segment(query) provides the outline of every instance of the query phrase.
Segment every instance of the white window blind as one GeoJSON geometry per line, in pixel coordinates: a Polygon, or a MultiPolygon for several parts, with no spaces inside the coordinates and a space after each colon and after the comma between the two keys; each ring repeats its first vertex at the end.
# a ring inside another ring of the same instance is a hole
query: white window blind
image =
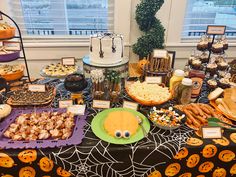
{"type": "Polygon", "coordinates": [[[236,38],[236,0],[188,0],[187,5],[182,35],[182,39],[186,39],[197,38],[206,32],[207,26],[208,25],[224,25],[227,27],[226,30],[226,35],[230,38],[236,38]]]}
{"type": "Polygon", "coordinates": [[[29,35],[53,35],[51,36],[60,35],[77,35],[84,36],[93,34],[99,32],[113,31],[114,11],[114,0],[24,0],[14,1],[10,0],[9,3],[13,17],[16,21],[20,27],[24,36],[29,35]]]}

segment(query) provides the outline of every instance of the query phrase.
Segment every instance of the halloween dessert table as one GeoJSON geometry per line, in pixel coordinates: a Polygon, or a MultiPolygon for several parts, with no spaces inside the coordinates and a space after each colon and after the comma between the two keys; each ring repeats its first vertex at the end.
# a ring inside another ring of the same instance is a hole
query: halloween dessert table
{"type": "MultiPolygon", "coordinates": [[[[20,143],[16,141],[7,140],[3,133],[6,128],[1,130],[1,139],[0,162],[0,171],[2,176],[46,176],[104,176],[117,176],[128,177],[132,176],[136,177],[143,176],[212,176],[222,176],[235,175],[236,168],[235,161],[235,153],[236,133],[231,130],[224,129],[223,135],[222,139],[202,139],[198,131],[189,128],[188,124],[182,124],[176,129],[162,129],[145,119],[151,113],[147,111],[155,108],[140,105],[138,116],[147,121],[144,126],[147,132],[147,136],[143,134],[141,128],[137,128],[141,138],[130,143],[125,143],[126,139],[118,139],[114,137],[111,140],[100,138],[99,134],[93,126],[99,125],[99,119],[95,125],[93,122],[101,117],[100,114],[109,114],[100,109],[96,109],[92,107],[92,100],[85,97],[87,109],[84,116],[80,116],[77,120],[81,124],[77,125],[77,133],[71,137],[75,136],[75,141],[68,139],[63,140],[52,131],[50,136],[55,137],[55,139],[49,140],[43,140],[43,135],[39,134],[42,138],[31,143],[24,141],[20,143]]],[[[52,113],[58,110],[58,101],[64,98],[69,98],[70,93],[65,88],[61,88],[56,91],[54,99],[49,107],[41,111],[51,110],[52,113]]],[[[130,101],[134,101],[123,88],[119,101],[112,104],[116,111],[122,111],[123,100],[130,101]]],[[[204,104],[209,102],[207,97],[211,91],[208,89],[206,81],[204,82],[202,90],[197,102],[204,104]]],[[[38,81],[38,83],[47,83],[51,87],[55,87],[63,82],[58,79],[47,79],[38,81]]],[[[171,100],[156,107],[156,111],[160,108],[170,108],[175,106],[175,102],[171,100]]],[[[41,108],[33,108],[35,114],[39,114],[41,108]]],[[[14,120],[6,119],[0,123],[5,126],[4,121],[8,120],[14,124],[14,120]]],[[[21,113],[25,114],[30,110],[22,109],[21,113]]],[[[115,136],[119,136],[122,131],[117,131],[115,136]]],[[[124,112],[127,118],[129,112],[124,112]]],[[[130,136],[124,133],[123,136],[130,136]]],[[[179,116],[183,115],[179,113],[179,116]]]]}

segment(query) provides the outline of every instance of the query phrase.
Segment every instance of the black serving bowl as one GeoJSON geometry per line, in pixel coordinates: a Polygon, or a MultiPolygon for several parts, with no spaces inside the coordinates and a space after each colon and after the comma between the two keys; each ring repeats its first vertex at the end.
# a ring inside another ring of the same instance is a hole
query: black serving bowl
{"type": "Polygon", "coordinates": [[[67,90],[71,92],[78,92],[82,91],[86,88],[88,84],[83,74],[75,73],[76,74],[71,74],[66,77],[64,82],[64,86],[66,89],[67,90]]]}

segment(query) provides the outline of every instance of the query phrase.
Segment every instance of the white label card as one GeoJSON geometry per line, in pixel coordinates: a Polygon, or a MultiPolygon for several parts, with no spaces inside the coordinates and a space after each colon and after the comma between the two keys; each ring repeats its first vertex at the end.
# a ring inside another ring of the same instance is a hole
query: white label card
{"type": "Polygon", "coordinates": [[[31,85],[28,85],[28,90],[32,91],[33,92],[46,92],[46,88],[45,85],[29,84],[31,85]]]}
{"type": "Polygon", "coordinates": [[[76,115],[84,115],[86,107],[86,105],[74,105],[72,106],[71,106],[67,108],[67,112],[70,112],[76,115]]]}
{"type": "Polygon", "coordinates": [[[75,58],[73,57],[69,57],[67,58],[62,58],[62,65],[73,66],[75,65],[75,58]]]}
{"type": "Polygon", "coordinates": [[[63,100],[59,101],[59,108],[65,108],[69,107],[73,105],[73,101],[71,100],[63,100]]]}
{"type": "Polygon", "coordinates": [[[135,110],[139,109],[138,108],[138,104],[133,102],[125,101],[123,103],[123,108],[127,108],[135,110]]]}
{"type": "Polygon", "coordinates": [[[209,25],[207,28],[207,34],[212,35],[224,35],[225,34],[226,26],[219,26],[209,25]]]}
{"type": "Polygon", "coordinates": [[[166,58],[168,54],[167,50],[161,50],[155,49],[153,52],[153,57],[156,58],[166,58]]]}
{"type": "Polygon", "coordinates": [[[147,83],[152,84],[161,84],[162,82],[162,77],[160,76],[156,76],[158,77],[146,77],[145,80],[147,83]]]}
{"type": "Polygon", "coordinates": [[[203,139],[218,139],[222,138],[222,131],[221,127],[202,127],[202,131],[203,139]]]}
{"type": "Polygon", "coordinates": [[[110,101],[100,100],[93,100],[93,108],[107,109],[110,108],[110,101]]]}
{"type": "Polygon", "coordinates": [[[7,41],[3,41],[3,46],[4,46],[6,50],[11,51],[20,51],[21,50],[21,46],[19,42],[7,41]]]}

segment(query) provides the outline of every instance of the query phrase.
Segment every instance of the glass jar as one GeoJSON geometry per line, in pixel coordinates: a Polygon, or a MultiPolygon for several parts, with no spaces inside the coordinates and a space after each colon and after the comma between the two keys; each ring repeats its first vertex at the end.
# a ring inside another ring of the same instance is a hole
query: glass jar
{"type": "Polygon", "coordinates": [[[178,88],[178,93],[177,98],[179,99],[177,99],[179,104],[185,105],[191,103],[192,87],[192,80],[188,78],[184,78],[181,83],[179,87],[178,88]]]}

